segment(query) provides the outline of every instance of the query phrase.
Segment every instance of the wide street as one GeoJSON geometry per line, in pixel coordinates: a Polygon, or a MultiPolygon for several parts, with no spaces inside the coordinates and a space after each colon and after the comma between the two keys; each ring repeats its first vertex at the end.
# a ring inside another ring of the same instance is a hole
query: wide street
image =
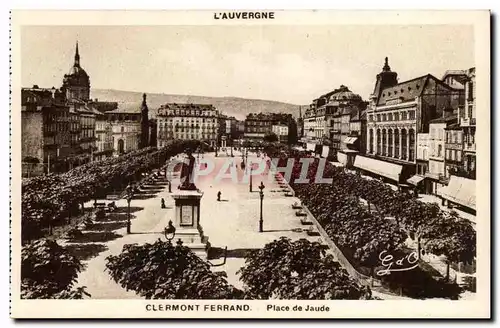
{"type": "MultiPolygon", "coordinates": [[[[200,223],[205,234],[209,239],[214,254],[218,254],[217,258],[209,260],[215,265],[223,263],[224,248],[227,247],[227,259],[226,264],[212,267],[214,271],[226,271],[229,282],[237,287],[242,287],[236,272],[244,263],[244,255],[247,250],[262,248],[266,244],[284,235],[293,239],[304,238],[316,241],[321,237],[307,235],[302,229],[309,228],[301,224],[291,205],[299,199],[286,196],[276,181],[270,181],[267,170],[260,174],[253,176],[253,192],[249,192],[249,182],[241,182],[245,173],[239,166],[242,160],[240,152],[234,152],[234,157],[223,155],[217,157],[212,153],[203,155],[205,161],[214,160],[215,166],[212,174],[198,178],[195,185],[204,193],[201,202],[201,214],[200,223]],[[217,179],[216,175],[225,164],[234,161],[239,183],[229,178],[217,179]],[[258,187],[262,181],[265,185],[263,207],[264,231],[259,233],[260,200],[258,187]],[[221,191],[221,202],[217,201],[217,192],[221,191]]],[[[78,277],[78,286],[86,286],[93,299],[141,298],[133,292],[127,291],[113,281],[105,270],[105,258],[110,255],[118,255],[125,244],[136,243],[140,244],[153,242],[159,238],[165,240],[163,230],[170,220],[174,221],[174,201],[165,183],[161,186],[150,186],[151,192],[134,198],[131,203],[132,221],[131,234],[127,234],[123,219],[126,218],[127,202],[123,199],[116,202],[121,213],[110,215],[111,221],[113,216],[119,215],[120,224],[114,227],[120,227],[111,233],[109,229],[104,235],[108,237],[77,246],[96,249],[96,252],[89,251],[86,268],[78,277]],[[161,209],[161,198],[165,198],[167,209],[161,209]]],[[[175,192],[179,182],[174,180],[171,190],[175,192]]],[[[256,154],[250,152],[248,160],[256,159],[256,154]]],[[[113,222],[107,221],[102,226],[113,227],[113,222]]],[[[99,230],[99,224],[92,230],[99,230]]],[[[91,206],[90,202],[85,206],[91,206]]]]}

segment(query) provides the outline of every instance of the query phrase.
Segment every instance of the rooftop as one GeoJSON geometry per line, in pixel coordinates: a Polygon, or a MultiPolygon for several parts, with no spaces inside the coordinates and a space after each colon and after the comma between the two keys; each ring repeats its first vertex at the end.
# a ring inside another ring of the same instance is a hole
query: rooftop
{"type": "Polygon", "coordinates": [[[434,119],[429,121],[429,124],[444,123],[451,123],[449,122],[457,121],[457,115],[451,115],[447,116],[434,119]]]}

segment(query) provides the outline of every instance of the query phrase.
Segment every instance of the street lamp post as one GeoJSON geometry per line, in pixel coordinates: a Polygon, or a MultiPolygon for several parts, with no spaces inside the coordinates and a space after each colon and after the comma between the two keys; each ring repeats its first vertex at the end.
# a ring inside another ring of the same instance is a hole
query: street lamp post
{"type": "MultiPolygon", "coordinates": [[[[250,176],[249,191],[252,192],[253,190],[253,180],[252,176],[253,170],[253,165],[249,165],[250,169],[250,176]]],[[[249,164],[247,161],[247,165],[249,164]]]]}
{"type": "Polygon", "coordinates": [[[259,232],[263,232],[263,201],[264,195],[263,191],[265,187],[262,181],[259,187],[260,191],[260,211],[259,228],[259,232]]]}
{"type": "Polygon", "coordinates": [[[131,232],[131,216],[130,209],[131,197],[129,196],[127,196],[128,211],[127,212],[127,234],[130,234],[131,232]]]}
{"type": "Polygon", "coordinates": [[[166,240],[167,238],[167,244],[168,242],[171,246],[171,242],[175,236],[176,229],[173,225],[171,220],[169,220],[168,225],[169,226],[164,228],[164,233],[166,240]]]}

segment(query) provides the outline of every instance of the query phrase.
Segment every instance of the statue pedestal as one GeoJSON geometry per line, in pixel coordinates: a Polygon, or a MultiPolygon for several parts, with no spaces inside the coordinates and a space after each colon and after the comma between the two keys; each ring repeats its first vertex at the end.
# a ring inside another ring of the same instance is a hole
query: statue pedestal
{"type": "Polygon", "coordinates": [[[174,242],[180,239],[183,243],[183,245],[190,248],[199,256],[204,259],[206,259],[207,253],[207,247],[208,237],[204,236],[202,228],[200,224],[200,203],[203,193],[197,190],[175,190],[172,196],[175,201],[175,219],[173,223],[176,229],[174,242]]]}

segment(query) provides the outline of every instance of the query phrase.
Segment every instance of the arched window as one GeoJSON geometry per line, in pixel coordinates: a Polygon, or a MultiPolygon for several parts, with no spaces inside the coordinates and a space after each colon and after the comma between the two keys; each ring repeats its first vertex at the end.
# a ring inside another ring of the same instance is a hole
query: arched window
{"type": "Polygon", "coordinates": [[[399,131],[400,130],[396,129],[394,131],[394,157],[399,158],[400,156],[400,138],[399,131]]]}
{"type": "MultiPolygon", "coordinates": [[[[386,152],[387,148],[387,136],[386,131],[384,128],[382,131],[382,155],[385,156],[388,154],[386,152]]],[[[385,114],[384,115],[385,117],[385,114]]]]}
{"type": "Polygon", "coordinates": [[[388,156],[391,157],[393,156],[393,136],[392,131],[390,128],[388,131],[388,156]]]}
{"type": "Polygon", "coordinates": [[[407,133],[405,129],[402,129],[401,134],[401,144],[402,151],[401,158],[405,160],[407,159],[407,133]]]}
{"type": "Polygon", "coordinates": [[[125,132],[124,131],[124,126],[121,126],[121,133],[125,132]]]}
{"type": "Polygon", "coordinates": [[[408,137],[409,139],[409,159],[410,161],[414,161],[415,159],[415,132],[412,128],[411,130],[410,128],[408,137]]]}
{"type": "Polygon", "coordinates": [[[370,129],[369,132],[369,152],[372,153],[373,153],[374,147],[374,142],[375,142],[374,140],[373,129],[370,129]]]}
{"type": "Polygon", "coordinates": [[[377,129],[377,154],[380,154],[381,152],[381,134],[380,129],[377,129]]]}

